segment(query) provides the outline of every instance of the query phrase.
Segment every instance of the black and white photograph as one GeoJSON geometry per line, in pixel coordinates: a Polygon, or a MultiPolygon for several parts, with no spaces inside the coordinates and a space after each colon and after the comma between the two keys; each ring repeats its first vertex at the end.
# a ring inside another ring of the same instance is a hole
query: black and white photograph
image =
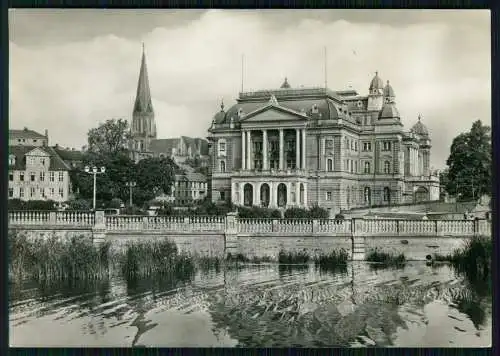
{"type": "Polygon", "coordinates": [[[492,346],[492,202],[491,23],[489,10],[387,10],[71,9],[10,9],[8,15],[9,46],[8,219],[8,303],[9,347],[215,347],[378,348],[403,347],[483,348],[492,346]]]}

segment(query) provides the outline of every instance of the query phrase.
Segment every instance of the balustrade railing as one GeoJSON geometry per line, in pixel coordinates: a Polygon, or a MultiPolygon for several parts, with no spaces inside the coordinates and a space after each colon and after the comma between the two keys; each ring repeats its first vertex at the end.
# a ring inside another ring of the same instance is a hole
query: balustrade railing
{"type": "MultiPolygon", "coordinates": [[[[149,216],[123,215],[103,216],[98,219],[104,219],[105,229],[111,231],[149,231],[188,232],[225,232],[249,234],[268,233],[284,233],[309,235],[313,234],[328,235],[355,234],[369,236],[458,236],[491,235],[491,222],[487,220],[414,220],[360,219],[345,220],[325,219],[286,219],[240,218],[225,216],[149,216]]],[[[86,227],[91,228],[100,224],[96,218],[97,213],[78,211],[9,211],[9,225],[16,227],[32,226],[57,227],[86,227]]]]}
{"type": "Polygon", "coordinates": [[[313,233],[313,219],[280,219],[275,221],[273,228],[273,232],[299,234],[297,233],[305,234],[309,234],[313,233]]]}

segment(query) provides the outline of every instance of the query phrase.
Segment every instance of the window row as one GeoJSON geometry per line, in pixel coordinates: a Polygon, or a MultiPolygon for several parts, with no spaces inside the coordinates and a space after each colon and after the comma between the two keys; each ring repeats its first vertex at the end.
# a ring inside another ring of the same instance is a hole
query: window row
{"type": "MultiPolygon", "coordinates": [[[[353,187],[347,188],[346,193],[347,191],[346,199],[349,204],[355,202],[356,193],[356,189],[353,187]]],[[[364,203],[369,204],[372,200],[372,191],[370,187],[364,187],[363,191],[364,203]]],[[[391,191],[389,187],[383,187],[383,202],[391,202],[391,191]]],[[[333,193],[330,191],[326,191],[326,201],[333,201],[333,193]]]]}
{"type": "MultiPolygon", "coordinates": [[[[26,188],[22,187],[16,188],[10,187],[8,190],[9,198],[13,198],[17,189],[18,189],[19,195],[18,195],[20,199],[27,197],[33,198],[35,197],[48,198],[52,198],[56,197],[56,188],[38,188],[34,187],[26,188]]],[[[58,188],[58,196],[62,198],[64,195],[64,188],[58,188]]]]}
{"type": "MultiPolygon", "coordinates": [[[[26,180],[25,179],[25,172],[19,172],[18,175],[18,180],[22,182],[24,181],[29,181],[33,182],[37,181],[37,175],[38,177],[38,181],[41,182],[45,182],[47,177],[46,176],[46,172],[39,172],[38,176],[35,172],[31,172],[28,174],[26,174],[26,180]]],[[[55,182],[56,180],[56,175],[54,171],[50,171],[48,175],[48,181],[51,182],[55,182]]],[[[62,172],[56,172],[58,173],[57,178],[58,178],[58,182],[63,182],[64,180],[64,172],[60,171],[62,172]]],[[[13,182],[15,180],[15,176],[14,172],[9,172],[9,181],[13,182]]]]}
{"type": "MultiPolygon", "coordinates": [[[[358,165],[358,161],[350,159],[346,159],[344,162],[344,171],[352,173],[359,173],[358,165]]],[[[371,166],[371,162],[365,160],[363,170],[363,174],[372,174],[371,166]]],[[[391,165],[390,161],[384,161],[383,166],[383,174],[391,174],[391,165]]],[[[333,159],[326,159],[326,171],[331,172],[333,171],[333,159]]]]}

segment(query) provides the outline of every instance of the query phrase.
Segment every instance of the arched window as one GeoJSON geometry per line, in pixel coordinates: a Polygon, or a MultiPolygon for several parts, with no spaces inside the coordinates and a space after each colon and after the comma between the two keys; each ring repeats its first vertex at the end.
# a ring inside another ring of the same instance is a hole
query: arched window
{"type": "Polygon", "coordinates": [[[220,172],[225,172],[226,170],[226,166],[225,161],[221,160],[220,163],[220,172]]]}
{"type": "Polygon", "coordinates": [[[389,161],[385,161],[384,164],[384,174],[390,174],[390,163],[389,161]]]}
{"type": "Polygon", "coordinates": [[[219,139],[218,142],[218,156],[226,156],[226,140],[224,139],[219,139]]]}
{"type": "Polygon", "coordinates": [[[16,160],[16,156],[12,154],[10,155],[9,156],[9,165],[11,166],[15,165],[16,160]]]}
{"type": "Polygon", "coordinates": [[[327,171],[331,172],[332,170],[333,172],[333,160],[331,159],[327,159],[327,171]]]}
{"type": "Polygon", "coordinates": [[[364,172],[365,174],[369,174],[371,170],[370,167],[371,169],[370,164],[370,162],[366,161],[364,163],[364,172]]]}
{"type": "Polygon", "coordinates": [[[383,192],[383,196],[384,202],[390,202],[390,197],[391,193],[390,192],[390,188],[388,187],[384,187],[383,192]]]}
{"type": "Polygon", "coordinates": [[[371,191],[370,187],[365,187],[364,190],[364,199],[366,204],[369,204],[371,201],[371,191]]]}

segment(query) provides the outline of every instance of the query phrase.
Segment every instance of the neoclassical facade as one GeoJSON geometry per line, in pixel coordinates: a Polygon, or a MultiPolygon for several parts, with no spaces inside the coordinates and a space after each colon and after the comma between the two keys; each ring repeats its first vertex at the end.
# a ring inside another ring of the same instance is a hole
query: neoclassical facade
{"type": "Polygon", "coordinates": [[[408,131],[404,130],[396,105],[394,91],[388,81],[385,85],[377,73],[369,85],[368,95],[362,96],[353,90],[335,91],[325,88],[292,88],[286,79],[279,89],[240,93],[236,103],[226,111],[222,103],[221,109],[214,117],[208,134],[211,162],[211,175],[209,179],[209,192],[214,202],[229,200],[238,205],[280,208],[322,206],[333,214],[354,207],[434,200],[439,200],[439,180],[436,173],[430,171],[431,138],[427,129],[419,117],[417,123],[408,131]]]}

